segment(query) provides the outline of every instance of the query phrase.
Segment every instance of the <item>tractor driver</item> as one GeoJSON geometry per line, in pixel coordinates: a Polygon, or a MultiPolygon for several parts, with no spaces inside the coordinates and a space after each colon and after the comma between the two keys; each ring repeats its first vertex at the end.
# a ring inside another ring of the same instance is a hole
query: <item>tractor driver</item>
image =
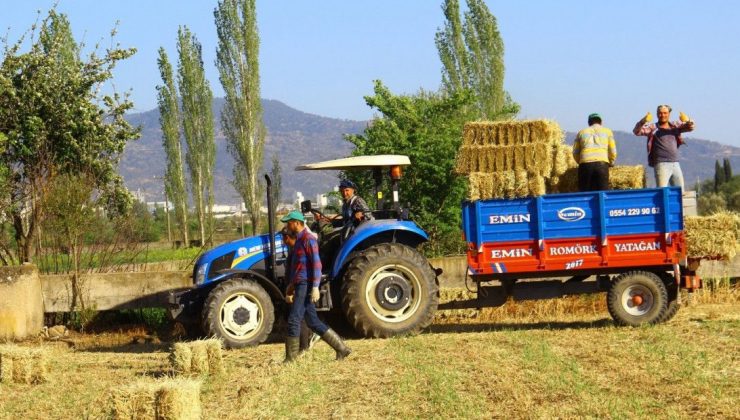
{"type": "Polygon", "coordinates": [[[342,238],[346,239],[353,233],[355,228],[365,221],[373,219],[370,208],[367,204],[360,196],[356,195],[357,187],[354,182],[345,179],[340,182],[339,189],[343,199],[342,212],[343,227],[342,238]]]}

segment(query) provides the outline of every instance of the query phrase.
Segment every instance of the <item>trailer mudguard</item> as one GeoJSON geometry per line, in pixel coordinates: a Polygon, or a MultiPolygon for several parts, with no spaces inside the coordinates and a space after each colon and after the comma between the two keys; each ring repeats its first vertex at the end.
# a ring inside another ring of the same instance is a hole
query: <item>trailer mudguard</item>
{"type": "Polygon", "coordinates": [[[336,257],[332,268],[331,277],[334,280],[347,261],[348,256],[355,250],[360,248],[361,246],[379,235],[387,234],[392,236],[391,241],[385,240],[382,242],[394,242],[403,243],[413,247],[423,242],[428,241],[428,235],[417,225],[414,222],[401,220],[373,220],[362,223],[342,246],[336,257]]]}

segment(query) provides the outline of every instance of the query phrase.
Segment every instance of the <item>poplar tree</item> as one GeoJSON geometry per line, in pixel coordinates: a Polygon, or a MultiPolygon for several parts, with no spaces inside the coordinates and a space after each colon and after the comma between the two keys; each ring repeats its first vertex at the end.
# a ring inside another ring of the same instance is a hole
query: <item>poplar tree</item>
{"type": "Polygon", "coordinates": [[[719,190],[720,185],[722,185],[725,181],[725,172],[717,159],[715,162],[714,191],[716,194],[719,190]]]}
{"type": "Polygon", "coordinates": [[[180,139],[180,114],[173,70],[164,48],[159,48],[158,67],[164,84],[157,87],[158,95],[158,103],[160,115],[160,123],[163,134],[163,144],[166,154],[167,164],[164,178],[166,195],[173,203],[176,223],[181,233],[181,237],[185,246],[189,245],[188,225],[187,220],[188,216],[187,197],[182,157],[182,145],[180,139]]]}
{"type": "Polygon", "coordinates": [[[186,160],[189,169],[192,197],[195,204],[202,246],[207,243],[206,230],[210,233],[212,228],[213,178],[213,168],[215,164],[215,146],[212,105],[213,97],[209,84],[206,79],[203,65],[201,44],[187,27],[180,27],[178,31],[178,52],[179,56],[178,81],[182,105],[182,116],[184,137],[187,145],[186,160]]]}
{"type": "Polygon", "coordinates": [[[726,182],[730,182],[732,180],[733,176],[730,159],[728,158],[724,158],[723,162],[724,178],[726,182]]]}
{"type": "Polygon", "coordinates": [[[218,38],[216,65],[218,69],[226,100],[221,116],[222,128],[228,143],[228,148],[235,160],[234,171],[234,186],[242,197],[246,206],[249,211],[253,235],[260,231],[260,206],[264,188],[260,180],[259,173],[261,169],[266,131],[262,117],[263,113],[260,98],[259,61],[259,38],[257,25],[255,0],[220,0],[214,12],[218,38]]]}
{"type": "MultiPolygon", "coordinates": [[[[272,181],[272,189],[271,200],[276,210],[279,205],[282,193],[282,180],[280,164],[277,154],[273,154],[272,161],[272,167],[270,172],[270,176],[272,181]]],[[[274,222],[277,226],[277,212],[275,212],[275,218],[274,222]]]]}
{"type": "Polygon", "coordinates": [[[471,90],[477,97],[476,106],[478,118],[491,120],[514,117],[519,110],[519,105],[511,100],[510,96],[504,89],[504,44],[499,32],[496,19],[483,0],[466,0],[468,9],[464,14],[464,22],[460,18],[460,6],[458,0],[445,0],[442,7],[445,18],[445,27],[436,33],[435,40],[442,65],[442,82],[444,90],[449,94],[465,89],[471,90]]]}

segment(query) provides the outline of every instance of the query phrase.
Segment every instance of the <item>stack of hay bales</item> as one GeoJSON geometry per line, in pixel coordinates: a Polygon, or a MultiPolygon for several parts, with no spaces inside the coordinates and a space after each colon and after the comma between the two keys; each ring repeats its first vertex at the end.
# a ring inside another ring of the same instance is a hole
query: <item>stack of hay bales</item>
{"type": "Polygon", "coordinates": [[[687,256],[691,258],[731,260],[738,252],[740,236],[740,214],[729,212],[723,212],[708,216],[692,216],[683,218],[687,245],[687,256]]]}
{"type": "Polygon", "coordinates": [[[48,381],[48,358],[45,350],[39,349],[24,348],[12,345],[0,346],[0,383],[11,383],[36,384],[48,381]]]}
{"type": "Polygon", "coordinates": [[[109,418],[121,419],[200,419],[202,414],[200,398],[201,381],[182,379],[165,379],[156,381],[142,381],[113,390],[110,395],[111,406],[109,414],[109,418]]]}
{"type": "Polygon", "coordinates": [[[192,374],[200,375],[215,374],[223,374],[224,368],[222,354],[222,342],[218,339],[210,339],[188,342],[174,343],[170,355],[170,362],[175,373],[187,375],[192,374]]]}
{"type": "Polygon", "coordinates": [[[458,153],[455,172],[468,175],[470,187],[469,199],[504,198],[512,198],[530,196],[538,196],[546,193],[546,181],[562,174],[574,163],[571,149],[563,143],[564,132],[554,120],[529,120],[525,121],[471,122],[465,125],[463,133],[463,143],[458,153]]]}

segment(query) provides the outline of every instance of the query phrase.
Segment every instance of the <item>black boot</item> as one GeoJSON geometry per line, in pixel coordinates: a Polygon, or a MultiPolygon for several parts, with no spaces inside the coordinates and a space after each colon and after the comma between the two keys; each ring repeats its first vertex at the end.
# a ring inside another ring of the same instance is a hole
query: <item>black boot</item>
{"type": "Polygon", "coordinates": [[[287,337],[285,344],[285,358],[283,363],[289,363],[295,361],[298,354],[299,348],[299,337],[287,337]]]}
{"type": "Polygon", "coordinates": [[[344,342],[340,336],[336,332],[330,329],[323,334],[321,338],[336,351],[336,360],[341,360],[348,356],[352,351],[344,342]]]}

